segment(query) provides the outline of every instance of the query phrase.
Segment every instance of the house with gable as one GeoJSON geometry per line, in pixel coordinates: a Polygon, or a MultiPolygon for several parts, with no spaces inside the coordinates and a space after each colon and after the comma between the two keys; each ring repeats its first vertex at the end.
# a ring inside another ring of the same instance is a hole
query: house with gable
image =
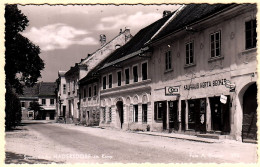
{"type": "MultiPolygon", "coordinates": [[[[130,40],[132,36],[130,32],[130,29],[126,28],[123,32],[121,29],[118,35],[108,42],[106,42],[106,35],[100,35],[101,47],[93,53],[88,55],[86,58],[81,60],[81,62],[77,63],[66,72],[59,72],[59,86],[58,95],[59,101],[57,105],[61,108],[59,113],[65,117],[67,122],[71,122],[78,123],[81,116],[81,113],[79,109],[80,103],[79,99],[81,95],[79,91],[78,81],[87,75],[89,70],[91,70],[100,62],[116,49],[126,43],[130,40]],[[66,82],[66,87],[65,85],[66,82]]],[[[98,115],[96,119],[99,119],[98,115]]]]}

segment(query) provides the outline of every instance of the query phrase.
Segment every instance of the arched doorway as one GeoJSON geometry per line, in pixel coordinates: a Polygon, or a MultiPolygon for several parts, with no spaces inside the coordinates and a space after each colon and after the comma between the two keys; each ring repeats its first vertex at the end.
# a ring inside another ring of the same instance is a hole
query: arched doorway
{"type": "Polygon", "coordinates": [[[122,101],[118,101],[116,104],[118,117],[119,119],[118,120],[118,124],[120,127],[121,129],[122,127],[124,119],[122,118],[124,118],[123,115],[123,102],[122,101]]]}
{"type": "Polygon", "coordinates": [[[255,82],[254,84],[250,85],[245,92],[243,98],[243,116],[242,135],[242,140],[246,142],[248,141],[255,140],[256,142],[257,138],[257,124],[256,126],[257,118],[257,112],[256,114],[257,106],[257,86],[255,82]]]}

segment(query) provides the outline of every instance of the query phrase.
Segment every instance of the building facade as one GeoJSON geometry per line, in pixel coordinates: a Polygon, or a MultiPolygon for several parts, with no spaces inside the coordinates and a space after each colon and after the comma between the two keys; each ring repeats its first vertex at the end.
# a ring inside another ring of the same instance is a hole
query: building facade
{"type": "Polygon", "coordinates": [[[52,82],[39,82],[41,83],[37,83],[34,87],[28,87],[24,88],[24,94],[20,96],[19,95],[20,102],[21,100],[22,112],[22,119],[32,119],[37,118],[35,119],[50,120],[54,120],[55,118],[56,108],[55,103],[56,105],[56,99],[55,92],[56,84],[52,82]],[[35,111],[30,110],[30,103],[33,102],[38,102],[41,106],[44,109],[38,113],[33,112],[35,111]]]}
{"type": "Polygon", "coordinates": [[[256,110],[257,106],[256,97],[257,63],[256,58],[257,54],[256,49],[256,5],[238,5],[234,4],[226,5],[215,5],[196,4],[186,6],[180,14],[170,23],[165,28],[150,44],[154,51],[151,61],[153,74],[151,87],[152,91],[151,95],[152,101],[153,121],[151,129],[155,131],[168,130],[180,133],[196,134],[201,136],[206,133],[219,134],[223,137],[239,140],[256,140],[256,110]]]}
{"type": "MultiPolygon", "coordinates": [[[[126,28],[123,32],[121,29],[118,35],[108,42],[106,42],[106,35],[100,35],[101,47],[93,53],[88,55],[86,58],[81,60],[81,62],[75,64],[75,66],[71,67],[70,70],[66,71],[64,75],[66,84],[66,95],[64,96],[63,109],[61,109],[66,111],[67,122],[73,122],[77,123],[81,122],[81,118],[85,117],[85,109],[84,108],[88,107],[88,104],[81,102],[81,97],[84,94],[80,94],[79,85],[78,81],[84,77],[104,59],[115,50],[126,43],[130,40],[132,36],[130,33],[130,29],[126,28]]],[[[94,120],[98,120],[94,123],[98,125],[99,119],[99,111],[94,111],[96,110],[91,109],[91,113],[97,113],[94,120]]],[[[87,90],[91,92],[89,93],[88,91],[88,95],[94,93],[94,87],[87,90]]],[[[63,89],[60,84],[59,91],[60,93],[62,88],[63,89]]],[[[61,82],[63,76],[59,76],[61,82]]],[[[94,101],[99,100],[95,98],[94,101]]]]}

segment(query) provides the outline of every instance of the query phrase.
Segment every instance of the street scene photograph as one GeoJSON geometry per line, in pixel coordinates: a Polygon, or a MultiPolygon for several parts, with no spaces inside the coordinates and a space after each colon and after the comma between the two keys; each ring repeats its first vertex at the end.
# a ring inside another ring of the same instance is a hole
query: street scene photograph
{"type": "Polygon", "coordinates": [[[4,5],[5,31],[4,37],[5,55],[5,136],[5,164],[101,164],[120,163],[124,164],[139,163],[162,164],[177,163],[253,164],[258,164],[257,109],[257,4],[251,3],[237,3],[215,4],[201,3],[179,4],[130,4],[93,4],[58,5],[44,4],[8,4],[4,5]]]}

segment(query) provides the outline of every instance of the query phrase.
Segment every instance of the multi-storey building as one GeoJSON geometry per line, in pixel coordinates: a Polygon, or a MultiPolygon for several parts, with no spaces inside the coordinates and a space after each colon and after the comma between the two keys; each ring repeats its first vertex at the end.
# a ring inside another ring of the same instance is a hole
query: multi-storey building
{"type": "MultiPolygon", "coordinates": [[[[143,29],[133,37],[131,41],[113,53],[84,78],[80,82],[82,87],[87,85],[100,87],[96,94],[100,101],[95,102],[96,107],[100,106],[100,126],[105,126],[126,129],[133,129],[157,131],[168,131],[178,133],[192,134],[204,137],[229,138],[239,140],[256,140],[256,110],[257,106],[256,95],[257,90],[256,85],[257,76],[256,67],[256,35],[256,4],[191,4],[182,7],[173,13],[166,12],[167,16],[143,29]]],[[[87,90],[82,90],[84,97],[88,96],[87,90]]]]}
{"type": "MultiPolygon", "coordinates": [[[[61,91],[62,93],[65,88],[66,94],[66,95],[62,97],[60,103],[64,99],[61,110],[59,110],[63,112],[66,111],[67,122],[79,122],[82,115],[80,111],[80,96],[82,96],[79,91],[78,82],[78,81],[84,77],[89,73],[87,72],[93,69],[93,68],[110,54],[116,49],[121,46],[125,44],[132,36],[130,33],[130,29],[126,28],[124,31],[120,30],[119,34],[111,40],[108,42],[106,42],[106,36],[104,35],[100,35],[101,48],[100,48],[93,53],[88,55],[86,58],[81,60],[81,62],[75,64],[75,66],[70,68],[71,69],[67,71],[63,74],[59,74],[59,80],[61,81],[65,78],[66,85],[66,89],[63,82],[60,82],[59,89],[60,94],[57,96],[61,95],[61,91]]],[[[98,114],[96,119],[100,120],[99,119],[98,114]]]]}
{"type": "Polygon", "coordinates": [[[25,87],[24,90],[24,94],[20,96],[19,95],[20,102],[21,100],[22,112],[22,119],[34,119],[34,112],[28,108],[30,108],[30,103],[33,102],[38,102],[41,106],[43,109],[40,113],[36,113],[35,117],[35,118],[39,119],[54,120],[55,116],[55,109],[56,111],[55,103],[56,105],[55,92],[56,84],[53,82],[39,82],[41,83],[37,83],[34,87],[25,87]]]}
{"type": "Polygon", "coordinates": [[[221,137],[232,138],[238,140],[256,139],[256,110],[257,106],[256,95],[257,90],[256,83],[257,78],[256,43],[256,5],[252,4],[217,4],[213,5],[205,4],[192,4],[186,6],[156,37],[149,42],[149,46],[153,48],[153,54],[151,60],[152,68],[151,66],[152,80],[151,84],[152,114],[152,123],[151,130],[172,130],[178,133],[184,133],[195,134],[208,133],[200,136],[206,136],[211,133],[221,137]]]}
{"type": "Polygon", "coordinates": [[[100,126],[135,130],[140,129],[144,130],[149,129],[148,125],[152,123],[151,110],[151,102],[150,98],[151,92],[151,88],[149,85],[151,82],[151,73],[147,73],[150,71],[150,58],[152,51],[147,47],[145,45],[155,34],[159,32],[161,27],[167,23],[167,21],[173,17],[173,13],[167,12],[163,18],[142,29],[126,44],[115,51],[84,78],[80,82],[81,93],[83,97],[81,102],[83,111],[88,119],[92,109],[100,111],[100,126]],[[95,89],[94,90],[93,98],[91,92],[91,88],[95,89]]]}

